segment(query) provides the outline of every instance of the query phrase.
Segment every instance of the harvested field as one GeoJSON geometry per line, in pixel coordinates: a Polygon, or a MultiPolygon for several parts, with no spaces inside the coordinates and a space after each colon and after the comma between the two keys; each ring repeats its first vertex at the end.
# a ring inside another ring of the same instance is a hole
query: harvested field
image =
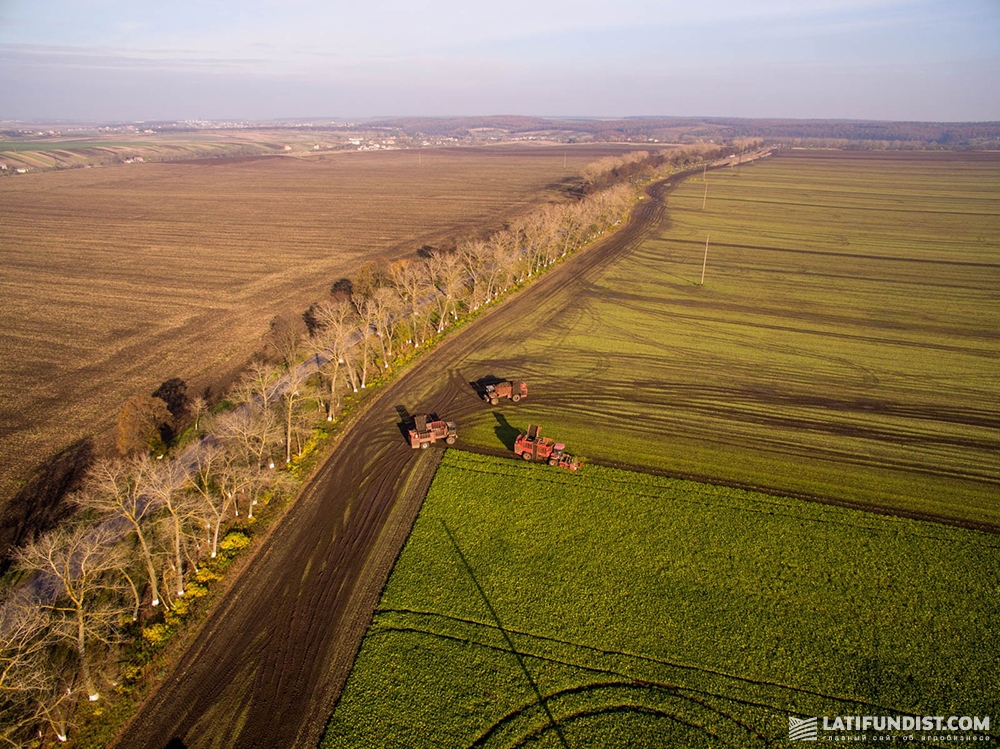
{"type": "Polygon", "coordinates": [[[31,467],[86,435],[109,427],[120,404],[132,394],[149,393],[167,378],[182,377],[194,391],[239,367],[256,347],[272,316],[283,309],[301,310],[325,294],[332,282],[372,256],[399,257],[454,235],[490,227],[536,201],[557,198],[553,185],[596,158],[625,149],[609,147],[520,147],[329,154],[304,158],[272,157],[121,166],[24,175],[0,181],[0,256],[4,267],[0,324],[5,332],[0,368],[0,450],[5,454],[0,499],[5,502],[23,486],[31,467]]]}
{"type": "Polygon", "coordinates": [[[1000,546],[992,535],[698,483],[590,466],[578,475],[545,466],[448,450],[387,586],[321,747],[426,747],[609,746],[758,747],[785,746],[789,715],[996,715],[1000,702],[995,676],[999,634],[989,624],[1000,612],[993,588],[1000,566],[1000,546]]]}

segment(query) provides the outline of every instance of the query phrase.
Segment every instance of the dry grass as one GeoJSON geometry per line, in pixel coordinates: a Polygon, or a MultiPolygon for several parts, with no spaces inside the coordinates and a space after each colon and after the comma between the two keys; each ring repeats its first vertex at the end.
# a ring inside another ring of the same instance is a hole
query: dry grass
{"type": "Polygon", "coordinates": [[[555,197],[553,185],[577,172],[585,164],[617,149],[560,146],[332,154],[306,158],[266,157],[234,160],[134,165],[25,175],[0,182],[0,256],[4,265],[0,319],[5,339],[0,366],[0,449],[5,457],[0,482],[0,502],[7,499],[23,484],[30,468],[80,437],[109,427],[119,406],[130,394],[151,392],[162,380],[176,376],[199,388],[232,371],[251,355],[272,316],[283,309],[301,309],[325,294],[331,283],[373,256],[398,257],[453,235],[495,225],[534,202],[555,197]]]}

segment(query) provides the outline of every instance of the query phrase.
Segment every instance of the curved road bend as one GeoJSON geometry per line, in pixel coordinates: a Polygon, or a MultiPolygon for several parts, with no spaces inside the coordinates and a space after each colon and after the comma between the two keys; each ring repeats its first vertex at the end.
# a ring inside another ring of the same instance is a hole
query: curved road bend
{"type": "Polygon", "coordinates": [[[546,273],[539,281],[442,344],[384,390],[313,477],[296,502],[218,606],[192,646],[144,704],[116,745],[121,749],[206,748],[275,749],[315,747],[343,687],[390,570],[409,533],[441,455],[438,449],[412,451],[401,436],[399,410],[437,412],[458,420],[483,406],[464,378],[448,365],[472,352],[555,288],[587,283],[612,261],[638,245],[663,216],[665,194],[693,172],[686,172],[650,186],[650,199],[637,204],[626,227],[546,273]]]}

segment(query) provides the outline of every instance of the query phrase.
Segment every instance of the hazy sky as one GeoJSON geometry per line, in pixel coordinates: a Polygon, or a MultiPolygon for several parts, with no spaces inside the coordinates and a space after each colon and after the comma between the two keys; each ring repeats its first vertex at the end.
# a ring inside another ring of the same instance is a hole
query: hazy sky
{"type": "Polygon", "coordinates": [[[0,120],[262,119],[288,117],[360,117],[398,115],[530,114],[548,116],[678,115],[963,121],[1000,119],[1000,0],[623,0],[623,4],[591,0],[434,0],[424,3],[407,0],[0,0],[0,120]]]}

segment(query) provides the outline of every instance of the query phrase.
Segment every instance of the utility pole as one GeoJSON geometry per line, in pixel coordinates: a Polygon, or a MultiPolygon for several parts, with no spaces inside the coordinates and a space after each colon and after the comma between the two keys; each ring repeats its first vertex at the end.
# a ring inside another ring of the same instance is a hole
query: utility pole
{"type": "Polygon", "coordinates": [[[710,234],[708,234],[706,238],[706,242],[704,255],[702,272],[700,285],[704,286],[705,275],[707,264],[707,258],[709,246],[709,242],[710,234]]]}

